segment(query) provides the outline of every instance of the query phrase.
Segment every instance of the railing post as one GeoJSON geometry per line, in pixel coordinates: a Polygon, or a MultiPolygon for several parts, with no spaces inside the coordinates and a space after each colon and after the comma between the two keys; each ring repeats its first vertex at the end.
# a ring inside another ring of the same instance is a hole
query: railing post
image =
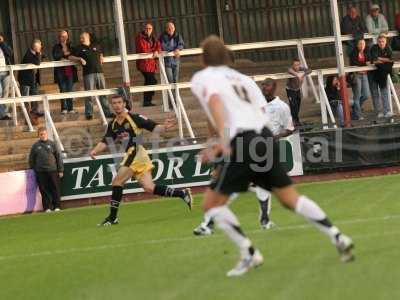
{"type": "MultiPolygon", "coordinates": [[[[328,123],[327,112],[326,105],[325,101],[322,101],[321,99],[320,104],[321,112],[321,117],[322,121],[323,129],[327,129],[329,128],[328,123]]],[[[323,77],[322,72],[318,72],[318,81],[319,85],[320,95],[321,98],[323,97],[324,89],[323,77]]]]}
{"type": "MultiPolygon", "coordinates": [[[[166,74],[165,70],[164,59],[164,55],[161,53],[159,56],[159,60],[160,78],[161,84],[169,84],[166,74]]],[[[162,99],[164,112],[170,112],[170,108],[168,98],[168,91],[164,90],[162,92],[162,99]]]]}
{"type": "MultiPolygon", "coordinates": [[[[30,118],[25,106],[24,102],[20,102],[21,108],[28,126],[29,130],[30,131],[34,131],[30,118]]],[[[21,93],[15,78],[13,72],[11,72],[10,75],[11,77],[11,81],[17,96],[18,97],[22,97],[21,94],[21,93]]]]}
{"type": "MultiPolygon", "coordinates": [[[[308,68],[308,65],[305,56],[304,52],[304,48],[301,40],[298,40],[297,45],[297,46],[299,57],[303,66],[307,68],[308,68]]],[[[319,97],[315,86],[313,80],[311,76],[307,75],[306,78],[306,79],[308,83],[311,87],[316,103],[320,103],[321,99],[319,97]]]]}
{"type": "Polygon", "coordinates": [[[99,109],[100,114],[103,126],[107,126],[108,123],[100,101],[98,96],[95,96],[95,100],[97,105],[99,109]]]}
{"type": "Polygon", "coordinates": [[[12,65],[10,65],[8,66],[9,72],[9,90],[11,87],[11,98],[15,99],[14,100],[14,102],[12,104],[12,110],[13,120],[14,126],[18,126],[18,120],[17,109],[15,100],[16,96],[16,93],[15,88],[12,82],[12,77],[11,77],[13,73],[13,69],[12,65]]]}
{"type": "Polygon", "coordinates": [[[50,139],[54,140],[62,154],[63,158],[66,158],[66,155],[64,147],[59,136],[55,125],[52,119],[50,111],[50,107],[48,98],[45,94],[43,97],[43,104],[44,110],[46,127],[49,134],[50,132],[50,139]]]}
{"type": "Polygon", "coordinates": [[[400,103],[398,95],[390,75],[388,75],[388,92],[390,96],[390,105],[392,114],[394,112],[393,110],[392,99],[394,99],[395,104],[399,113],[400,113],[400,103]]]}
{"type": "MultiPolygon", "coordinates": [[[[183,140],[184,136],[183,130],[182,115],[182,109],[180,105],[177,105],[178,113],[178,117],[179,135],[180,139],[183,140]]],[[[176,85],[175,88],[177,98],[181,96],[180,95],[179,89],[176,85]]]]}

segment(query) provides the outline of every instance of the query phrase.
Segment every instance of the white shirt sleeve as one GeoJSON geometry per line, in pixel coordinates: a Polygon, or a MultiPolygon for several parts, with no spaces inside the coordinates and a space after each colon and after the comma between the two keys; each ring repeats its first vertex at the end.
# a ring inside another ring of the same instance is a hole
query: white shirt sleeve
{"type": "Polygon", "coordinates": [[[282,119],[282,127],[287,130],[293,131],[295,129],[293,123],[291,115],[290,109],[286,103],[284,103],[284,106],[282,106],[281,121],[282,119]]]}
{"type": "Polygon", "coordinates": [[[211,96],[217,94],[217,96],[220,92],[220,86],[218,86],[218,82],[217,78],[216,78],[201,76],[203,74],[198,74],[193,77],[192,81],[192,85],[191,89],[193,93],[199,100],[201,102],[204,104],[208,104],[209,100],[211,96]]]}

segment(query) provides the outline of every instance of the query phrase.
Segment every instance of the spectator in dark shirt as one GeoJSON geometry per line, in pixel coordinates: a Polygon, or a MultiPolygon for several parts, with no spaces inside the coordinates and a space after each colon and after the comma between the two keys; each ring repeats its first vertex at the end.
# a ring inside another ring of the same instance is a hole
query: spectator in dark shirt
{"type": "Polygon", "coordinates": [[[301,126],[299,116],[302,96],[301,92],[301,88],[307,75],[311,73],[311,70],[306,68],[302,66],[300,60],[297,58],[295,58],[292,63],[292,66],[289,68],[288,73],[294,76],[287,80],[287,84],[286,89],[293,121],[295,126],[301,126]]]}
{"type": "MultiPolygon", "coordinates": [[[[54,80],[58,85],[61,93],[68,92],[72,92],[74,83],[78,81],[77,70],[75,66],[66,66],[64,67],[54,68],[54,80]]],[[[71,54],[72,49],[70,41],[68,31],[63,30],[58,33],[58,42],[53,48],[52,52],[54,60],[58,61],[61,60],[66,60],[71,54]]],[[[61,113],[63,114],[72,113],[76,113],[73,109],[73,99],[61,99],[61,113]]]]}
{"type": "MultiPolygon", "coordinates": [[[[40,69],[30,69],[28,70],[20,70],[18,76],[18,80],[20,84],[21,92],[22,96],[26,96],[37,95],[39,94],[38,88],[40,84],[40,69]]],[[[27,51],[22,60],[22,64],[29,64],[40,65],[42,60],[44,56],[42,53],[42,42],[38,39],[34,39],[31,44],[31,47],[27,51]]],[[[36,117],[42,117],[44,114],[38,110],[38,103],[39,102],[35,101],[31,103],[25,101],[25,105],[30,113],[33,123],[36,123],[36,117]]]]}
{"type": "Polygon", "coordinates": [[[371,72],[370,79],[370,87],[375,110],[379,119],[380,118],[384,117],[388,118],[392,117],[392,113],[390,109],[389,96],[389,92],[387,86],[387,81],[388,75],[392,73],[393,63],[393,54],[392,50],[388,44],[387,39],[385,35],[380,35],[378,38],[378,43],[371,48],[371,63],[375,64],[378,70],[371,72]]]}
{"type": "Polygon", "coordinates": [[[180,54],[180,50],[184,49],[184,42],[181,34],[176,32],[175,24],[171,21],[166,24],[165,31],[160,37],[161,49],[163,51],[169,52],[173,52],[174,56],[165,57],[164,59],[166,71],[169,83],[177,83],[179,76],[180,58],[179,60],[180,54]]]}
{"type": "MultiPolygon", "coordinates": [[[[349,5],[347,11],[347,15],[343,17],[341,24],[341,30],[343,35],[352,35],[356,41],[357,40],[363,38],[364,33],[366,33],[367,29],[364,22],[358,13],[357,8],[353,5],[349,5]]],[[[347,46],[347,52],[349,56],[355,47],[355,41],[348,41],[345,43],[347,46]]]]}
{"type": "Polygon", "coordinates": [[[340,91],[340,82],[337,76],[333,75],[328,77],[327,76],[325,91],[331,107],[333,112],[335,113],[338,119],[340,127],[344,127],[344,117],[342,101],[340,91]]]}
{"type": "Polygon", "coordinates": [[[60,184],[60,180],[63,176],[63,163],[61,153],[54,142],[48,139],[48,134],[45,127],[40,127],[38,131],[39,140],[32,146],[29,157],[29,167],[34,170],[39,188],[42,198],[43,207],[46,212],[50,212],[52,208],[56,211],[60,211],[60,197],[61,193],[60,184]]]}
{"type": "MultiPolygon", "coordinates": [[[[136,40],[136,53],[152,53],[153,58],[137,60],[137,69],[143,74],[144,78],[144,85],[153,85],[157,84],[157,81],[155,75],[158,69],[157,62],[156,58],[161,50],[159,39],[157,39],[155,34],[153,30],[153,26],[150,22],[144,25],[144,30],[137,35],[136,40]]],[[[143,106],[154,106],[152,99],[154,95],[154,91],[150,91],[148,92],[144,92],[143,106]]]]}
{"type": "MultiPolygon", "coordinates": [[[[83,68],[83,77],[85,90],[107,89],[106,88],[104,73],[102,66],[104,60],[102,50],[97,46],[91,44],[90,34],[87,32],[83,32],[80,36],[81,45],[73,49],[72,53],[69,57],[70,60],[81,63],[83,68]]],[[[110,110],[108,101],[106,96],[99,96],[101,105],[105,115],[108,119],[113,116],[110,110]]],[[[92,97],[90,97],[85,100],[85,111],[86,119],[91,120],[93,117],[93,110],[92,97]]]]}
{"type": "MultiPolygon", "coordinates": [[[[354,83],[352,87],[353,91],[353,98],[354,102],[353,109],[353,118],[356,120],[363,120],[362,111],[362,106],[365,101],[370,97],[370,89],[368,79],[368,71],[362,71],[354,73],[354,83]]],[[[370,56],[369,52],[366,48],[366,42],[363,38],[357,42],[356,48],[353,51],[350,56],[350,65],[362,67],[367,65],[370,61],[370,56]]]]}
{"type": "MultiPolygon", "coordinates": [[[[0,66],[3,67],[13,64],[13,52],[11,48],[5,41],[4,35],[0,33],[0,66]]],[[[8,96],[8,92],[10,84],[10,75],[8,71],[0,71],[0,98],[4,98],[8,96]]],[[[0,120],[10,120],[11,118],[8,112],[9,110],[8,106],[4,104],[0,104],[0,120]]]]}

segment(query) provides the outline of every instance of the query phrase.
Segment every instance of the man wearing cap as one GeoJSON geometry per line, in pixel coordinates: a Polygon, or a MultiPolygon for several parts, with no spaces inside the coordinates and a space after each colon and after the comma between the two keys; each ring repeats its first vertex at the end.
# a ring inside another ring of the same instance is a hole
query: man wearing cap
{"type": "MultiPolygon", "coordinates": [[[[369,33],[372,34],[378,35],[383,33],[387,33],[389,30],[388,23],[384,15],[380,13],[380,6],[377,4],[372,4],[370,8],[370,13],[366,18],[366,26],[368,30],[369,33]]],[[[376,43],[376,40],[374,40],[374,43],[376,43]]]]}

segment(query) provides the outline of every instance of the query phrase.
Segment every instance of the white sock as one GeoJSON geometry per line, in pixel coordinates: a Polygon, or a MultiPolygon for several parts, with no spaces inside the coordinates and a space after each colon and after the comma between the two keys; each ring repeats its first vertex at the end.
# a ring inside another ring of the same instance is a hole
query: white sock
{"type": "Polygon", "coordinates": [[[207,214],[205,214],[203,220],[203,222],[201,224],[202,227],[208,227],[208,226],[211,221],[211,217],[207,214]]]}
{"type": "Polygon", "coordinates": [[[297,203],[295,210],[296,213],[304,217],[317,227],[320,231],[324,233],[328,236],[334,241],[336,237],[340,232],[338,228],[332,225],[328,219],[324,211],[312,200],[305,196],[300,196],[297,203]]]}
{"type": "Polygon", "coordinates": [[[236,244],[240,251],[242,256],[248,255],[248,251],[251,246],[251,241],[245,236],[241,230],[239,221],[231,210],[226,206],[216,207],[211,209],[207,211],[206,215],[214,220],[216,224],[227,236],[232,242],[236,244]]]}

